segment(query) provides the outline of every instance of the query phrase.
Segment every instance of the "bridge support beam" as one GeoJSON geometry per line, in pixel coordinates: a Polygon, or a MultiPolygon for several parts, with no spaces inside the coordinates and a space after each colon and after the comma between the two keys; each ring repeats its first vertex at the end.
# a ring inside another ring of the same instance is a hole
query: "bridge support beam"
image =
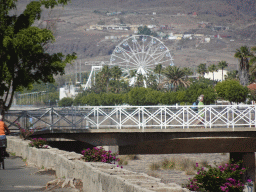
{"type": "MultiPolygon", "coordinates": [[[[109,151],[109,150],[113,153],[118,153],[119,155],[119,148],[116,144],[116,146],[101,146],[105,149],[103,150],[109,151]]],[[[100,147],[99,145],[98,147],[100,147]]]]}
{"type": "Polygon", "coordinates": [[[245,172],[243,180],[246,181],[249,179],[251,179],[254,183],[254,187],[253,192],[256,192],[255,189],[255,153],[253,152],[230,152],[230,160],[232,159],[236,162],[241,160],[243,161],[242,166],[242,167],[247,168],[247,171],[245,172]]]}

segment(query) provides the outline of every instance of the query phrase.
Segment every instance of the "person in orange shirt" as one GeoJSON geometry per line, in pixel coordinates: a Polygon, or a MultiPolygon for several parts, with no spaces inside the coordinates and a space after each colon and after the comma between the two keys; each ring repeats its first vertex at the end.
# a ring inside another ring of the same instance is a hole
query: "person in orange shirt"
{"type": "Polygon", "coordinates": [[[10,134],[10,132],[8,128],[4,122],[2,120],[2,115],[0,115],[0,140],[2,140],[6,139],[6,133],[10,134]]]}

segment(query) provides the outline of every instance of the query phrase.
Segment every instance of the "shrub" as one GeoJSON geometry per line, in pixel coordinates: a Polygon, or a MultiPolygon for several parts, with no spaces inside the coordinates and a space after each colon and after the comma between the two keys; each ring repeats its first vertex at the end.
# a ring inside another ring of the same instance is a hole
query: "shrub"
{"type": "Polygon", "coordinates": [[[157,163],[154,163],[150,164],[150,169],[151,171],[158,170],[160,167],[161,166],[157,163]]]}
{"type": "Polygon", "coordinates": [[[33,138],[29,144],[30,147],[43,148],[47,148],[47,146],[45,146],[47,143],[46,139],[42,138],[33,138]]]}
{"type": "Polygon", "coordinates": [[[22,128],[18,122],[16,121],[15,123],[16,125],[19,129],[20,133],[20,137],[24,139],[25,140],[29,138],[34,132],[34,130],[30,130],[22,128]]]}
{"type": "Polygon", "coordinates": [[[191,179],[190,180],[189,184],[186,185],[186,189],[187,188],[194,191],[203,191],[218,192],[222,191],[229,192],[242,192],[244,187],[244,185],[242,182],[242,176],[245,172],[245,168],[241,168],[241,161],[237,163],[230,162],[228,163],[223,166],[218,166],[213,167],[209,165],[205,168],[203,167],[199,168],[197,162],[196,165],[197,169],[197,173],[195,177],[191,179]]]}
{"type": "Polygon", "coordinates": [[[72,106],[73,102],[73,99],[71,98],[66,97],[62,99],[58,102],[59,107],[60,106],[61,107],[65,107],[72,106]]]}
{"type": "Polygon", "coordinates": [[[116,158],[116,154],[111,154],[111,151],[105,151],[102,147],[98,148],[97,147],[93,147],[93,149],[88,148],[88,149],[85,150],[85,149],[81,152],[84,157],[82,158],[87,162],[100,162],[111,163],[117,161],[118,163],[119,159],[120,158],[116,158]]]}
{"type": "Polygon", "coordinates": [[[164,159],[162,162],[161,168],[162,167],[164,169],[174,169],[175,165],[175,162],[173,161],[169,161],[171,160],[164,159]]]}
{"type": "Polygon", "coordinates": [[[220,97],[231,102],[235,102],[237,103],[244,102],[246,99],[248,95],[249,91],[247,87],[245,87],[238,82],[239,81],[233,80],[228,80],[221,82],[217,83],[216,87],[216,91],[219,97],[220,97]]]}

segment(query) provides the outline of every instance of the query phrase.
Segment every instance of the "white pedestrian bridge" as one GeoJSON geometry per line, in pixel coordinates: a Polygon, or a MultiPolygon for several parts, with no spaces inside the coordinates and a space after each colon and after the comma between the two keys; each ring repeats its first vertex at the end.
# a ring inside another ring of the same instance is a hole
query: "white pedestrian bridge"
{"type": "Polygon", "coordinates": [[[55,107],[49,108],[40,108],[27,110],[21,107],[14,110],[9,110],[5,116],[5,120],[11,129],[17,127],[17,123],[19,123],[21,127],[31,129],[80,129],[152,129],[171,129],[175,128],[186,129],[201,127],[199,128],[237,128],[246,127],[248,128],[256,126],[256,105],[204,105],[203,109],[193,110],[193,105],[177,106],[157,105],[159,106],[84,106],[64,108],[55,107]]]}

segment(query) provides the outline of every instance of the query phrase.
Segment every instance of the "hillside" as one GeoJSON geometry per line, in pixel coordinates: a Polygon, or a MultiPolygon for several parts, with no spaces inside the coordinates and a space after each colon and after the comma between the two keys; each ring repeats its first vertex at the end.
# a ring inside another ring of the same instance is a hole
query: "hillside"
{"type": "MultiPolygon", "coordinates": [[[[41,21],[35,24],[45,26],[51,22],[56,39],[56,42],[48,47],[48,52],[57,52],[61,51],[65,54],[75,52],[78,54],[78,59],[83,62],[98,61],[109,61],[111,53],[115,47],[122,39],[112,40],[105,40],[106,36],[132,35],[134,31],[129,31],[89,30],[91,26],[100,23],[110,24],[155,25],[158,27],[167,25],[170,29],[162,29],[158,30],[167,34],[174,33],[195,33],[202,34],[206,37],[211,37],[210,43],[205,43],[201,40],[179,41],[162,40],[170,50],[174,58],[175,65],[182,66],[196,66],[204,61],[208,65],[222,60],[226,60],[231,68],[236,68],[237,61],[233,56],[236,49],[243,45],[256,46],[256,22],[255,18],[256,12],[255,0],[153,0],[73,0],[64,9],[60,7],[51,12],[45,10],[41,21]],[[122,12],[119,15],[109,16],[105,13],[111,13],[113,12],[122,12]],[[224,28],[217,31],[212,28],[216,26],[223,26],[224,28]],[[228,36],[231,38],[211,38],[214,36],[228,36]],[[205,27],[199,26],[199,22],[209,24],[205,27]]],[[[30,2],[27,0],[19,1],[18,12],[20,12],[24,7],[25,2],[30,2]]],[[[74,73],[74,67],[67,67],[67,73],[74,73]]],[[[83,66],[81,71],[90,70],[90,66],[83,66]]]]}

